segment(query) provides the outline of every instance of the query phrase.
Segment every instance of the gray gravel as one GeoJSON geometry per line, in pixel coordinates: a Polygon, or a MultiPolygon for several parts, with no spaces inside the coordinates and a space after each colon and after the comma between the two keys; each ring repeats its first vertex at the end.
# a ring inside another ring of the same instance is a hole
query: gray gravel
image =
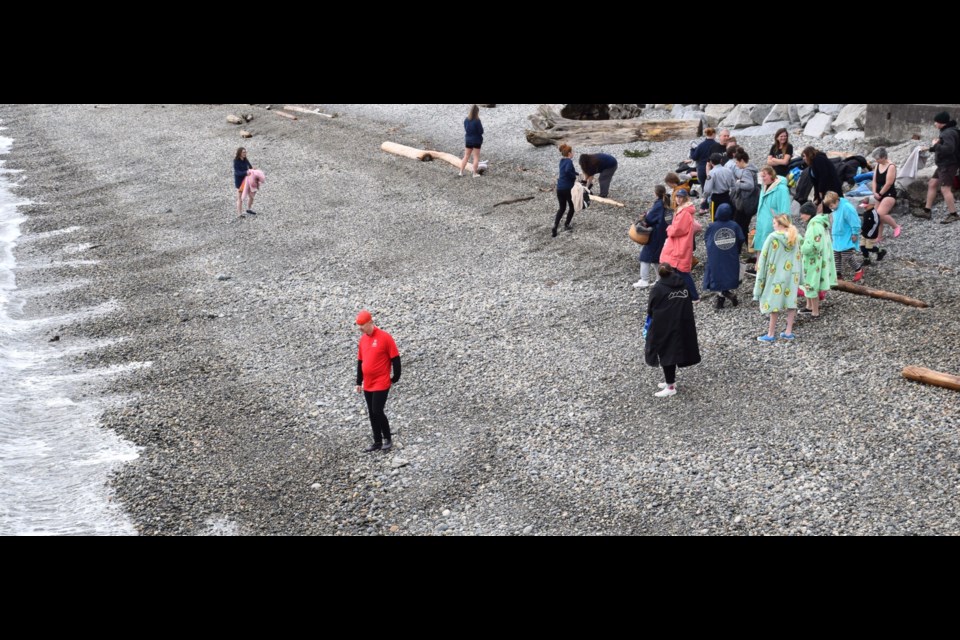
{"type": "MultiPolygon", "coordinates": [[[[335,120],[304,115],[294,123],[251,105],[7,106],[0,115],[16,142],[7,165],[26,171],[21,194],[34,199],[17,260],[49,267],[25,269],[17,277],[21,288],[50,290],[32,298],[26,313],[40,315],[111,302],[117,311],[61,326],[61,344],[92,337],[118,340],[82,356],[85,366],[151,361],[116,382],[110,391],[132,399],[103,415],[103,424],[143,447],[143,455],[115,476],[116,491],[143,534],[362,534],[481,535],[630,534],[957,534],[960,500],[960,394],[904,381],[898,374],[909,363],[960,374],[960,306],[956,299],[960,229],[903,216],[903,237],[885,242],[891,254],[868,272],[867,284],[920,297],[934,306],[925,310],[836,292],[829,295],[822,320],[799,322],[795,344],[757,345],[765,321],[752,303],[717,313],[706,302],[696,309],[704,362],[679,374],[679,394],[666,400],[652,397],[661,373],[643,363],[638,335],[647,295],[629,286],[637,277],[636,248],[625,229],[648,203],[653,184],[685,157],[690,141],[596,147],[622,159],[610,195],[629,203],[627,210],[595,206],[574,218],[575,231],[549,238],[555,199],[556,148],[533,149],[521,136],[531,104],[482,109],[489,173],[478,180],[459,179],[449,164],[419,163],[380,152],[382,140],[461,153],[464,105],[321,105],[335,120]],[[352,317],[365,306],[396,339],[404,358],[403,376],[387,407],[398,445],[390,454],[362,454],[370,430],[353,386],[357,337],[352,317]],[[230,160],[241,143],[268,178],[251,218],[236,222],[230,160]],[[229,113],[254,113],[245,142],[224,117],[229,113]],[[623,148],[653,148],[647,159],[624,158],[623,148]],[[526,194],[536,199],[493,209],[492,203],[526,194]]],[[[770,141],[743,139],[752,155],[762,156],[770,141]]]]}

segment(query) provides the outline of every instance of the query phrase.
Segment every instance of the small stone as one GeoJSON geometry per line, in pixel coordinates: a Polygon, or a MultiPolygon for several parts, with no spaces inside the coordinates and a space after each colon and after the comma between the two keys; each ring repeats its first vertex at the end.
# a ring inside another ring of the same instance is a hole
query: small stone
{"type": "Polygon", "coordinates": [[[321,484],[319,483],[313,483],[310,488],[316,490],[321,488],[321,484]]]}
{"type": "Polygon", "coordinates": [[[523,533],[525,534],[529,534],[533,531],[533,527],[532,525],[528,525],[523,529],[523,533]]]}
{"type": "Polygon", "coordinates": [[[216,277],[218,281],[224,281],[232,279],[230,275],[222,274],[218,274],[216,277]]]}
{"type": "Polygon", "coordinates": [[[446,509],[442,511],[442,515],[445,517],[449,517],[451,515],[451,511],[448,509],[446,509]]]}

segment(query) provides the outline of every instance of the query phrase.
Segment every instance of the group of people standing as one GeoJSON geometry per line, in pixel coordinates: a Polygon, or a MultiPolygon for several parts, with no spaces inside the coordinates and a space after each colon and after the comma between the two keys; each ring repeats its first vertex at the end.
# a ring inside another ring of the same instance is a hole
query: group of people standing
{"type": "MultiPolygon", "coordinates": [[[[756,339],[762,343],[795,340],[794,324],[797,314],[819,319],[825,294],[849,273],[856,282],[863,278],[863,265],[882,260],[887,251],[878,247],[885,225],[892,227],[894,239],[903,231],[890,214],[897,201],[897,170],[884,147],[873,151],[875,166],[871,182],[872,196],[861,201],[863,220],[852,203],[842,196],[842,182],[834,165],[824,153],[809,145],[801,153],[804,165],[808,167],[813,201],[802,204],[799,216],[806,229],[802,235],[791,219],[791,195],[786,179],[793,153],[787,130],[777,131],[765,165],[758,173],[742,148],[726,148],[726,157],[720,151],[730,132],[721,131],[720,141],[713,140],[714,130],[691,154],[704,181],[704,208],[713,211],[713,219],[705,234],[707,260],[702,287],[717,292],[715,307],[721,310],[728,300],[736,307],[741,274],[739,256],[753,216],[757,217],[751,245],[757,256],[755,266],[745,270],[757,276],[752,293],[762,313],[769,316],[767,331],[756,339]],[[786,316],[786,328],[778,333],[779,316],[786,316]]],[[[641,220],[650,230],[649,242],[640,251],[640,278],[633,286],[641,289],[652,286],[644,328],[646,362],[663,367],[664,379],[655,395],[662,398],[676,393],[676,368],[700,362],[693,308],[699,297],[690,272],[695,233],[700,231],[689,196],[689,182],[681,186],[680,178],[671,172],[654,190],[654,203],[641,220]],[[659,263],[660,281],[654,278],[659,263]]],[[[958,219],[951,186],[958,172],[960,133],[946,112],[934,118],[941,135],[929,149],[937,154],[937,174],[928,187],[927,215],[939,188],[949,210],[944,225],[958,219]]]]}
{"type": "MultiPolygon", "coordinates": [[[[794,151],[786,129],[777,130],[765,164],[759,171],[725,129],[716,140],[714,129],[706,129],[707,138],[690,153],[712,218],[705,234],[707,262],[701,287],[717,293],[715,309],[739,305],[736,290],[741,283],[740,251],[752,234],[751,247],[757,255],[755,266],[745,270],[757,276],[752,293],[761,313],[769,316],[767,331],[756,339],[762,343],[795,340],[794,325],[797,314],[818,318],[825,295],[847,271],[855,282],[863,278],[863,265],[883,258],[886,252],[878,247],[885,225],[892,227],[895,239],[902,231],[890,214],[896,202],[897,169],[882,146],[872,154],[876,164],[871,183],[872,196],[861,201],[863,220],[843,194],[840,176],[826,154],[809,145],[800,153],[808,169],[814,198],[801,206],[799,216],[806,229],[802,235],[790,217],[791,198],[787,178],[794,151]],[[777,334],[779,316],[786,316],[785,329],[777,334]],[[748,233],[754,214],[757,218],[753,234],[748,233]]],[[[633,287],[650,289],[643,331],[645,362],[663,369],[664,381],[658,384],[657,398],[677,394],[676,369],[701,362],[693,305],[701,300],[693,278],[695,235],[704,229],[696,218],[697,208],[691,197],[691,182],[671,172],[653,189],[654,203],[640,220],[650,231],[649,240],[639,254],[640,278],[633,287]]],[[[355,320],[363,333],[358,352],[357,391],[363,390],[375,441],[365,451],[388,450],[393,446],[384,407],[390,386],[400,379],[400,356],[392,336],[374,326],[370,314],[363,310],[355,320]]],[[[607,197],[618,163],[610,154],[580,154],[579,163],[582,175],[575,170],[572,147],[561,143],[556,191],[559,205],[551,231],[554,238],[566,213],[564,228],[571,231],[574,212],[573,191],[579,176],[586,190],[597,180],[601,197],[607,197]]],[[[923,216],[928,218],[938,190],[942,193],[949,212],[943,224],[959,220],[951,188],[960,166],[960,133],[946,111],[934,117],[940,135],[929,149],[936,153],[937,174],[930,182],[923,216]]],[[[473,105],[464,121],[465,149],[459,176],[472,156],[474,177],[479,177],[479,153],[484,138],[478,105],[473,105]]],[[[246,176],[252,168],[243,149],[238,150],[234,165],[240,215],[246,176]]]]}

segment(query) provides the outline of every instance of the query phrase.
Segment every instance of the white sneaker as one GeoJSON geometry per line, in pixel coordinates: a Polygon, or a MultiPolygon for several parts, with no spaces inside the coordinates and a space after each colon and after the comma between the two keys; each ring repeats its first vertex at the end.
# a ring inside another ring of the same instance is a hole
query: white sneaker
{"type": "Polygon", "coordinates": [[[658,389],[663,389],[667,388],[668,384],[664,382],[658,383],[658,389]]]}
{"type": "Polygon", "coordinates": [[[651,284],[650,282],[644,279],[640,279],[635,283],[633,285],[634,288],[646,288],[652,285],[651,284]]]}
{"type": "Polygon", "coordinates": [[[654,394],[657,397],[669,397],[675,395],[677,392],[675,385],[669,385],[654,394]]]}
{"type": "Polygon", "coordinates": [[[478,178],[481,177],[481,174],[477,172],[478,173],[474,173],[473,176],[474,178],[478,178]]]}

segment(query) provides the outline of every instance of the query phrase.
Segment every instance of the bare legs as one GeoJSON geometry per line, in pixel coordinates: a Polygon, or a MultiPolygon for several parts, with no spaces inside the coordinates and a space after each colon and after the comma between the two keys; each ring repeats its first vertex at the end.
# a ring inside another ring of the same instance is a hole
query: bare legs
{"type": "Polygon", "coordinates": [[[890,213],[896,202],[896,198],[888,197],[882,199],[877,205],[877,210],[880,220],[877,239],[883,239],[883,225],[886,224],[891,226],[895,231],[900,228],[900,227],[892,217],[890,213]]]}
{"type": "Polygon", "coordinates": [[[473,164],[472,162],[474,176],[479,175],[478,171],[480,148],[465,148],[464,155],[460,167],[460,175],[463,175],[463,172],[472,153],[473,157],[473,164]]]}
{"type": "MultiPolygon", "coordinates": [[[[785,333],[789,335],[793,335],[793,326],[797,311],[796,309],[789,309],[787,312],[787,321],[785,333]]],[[[772,338],[776,335],[777,322],[779,313],[775,312],[771,312],[767,335],[772,338]]]]}

